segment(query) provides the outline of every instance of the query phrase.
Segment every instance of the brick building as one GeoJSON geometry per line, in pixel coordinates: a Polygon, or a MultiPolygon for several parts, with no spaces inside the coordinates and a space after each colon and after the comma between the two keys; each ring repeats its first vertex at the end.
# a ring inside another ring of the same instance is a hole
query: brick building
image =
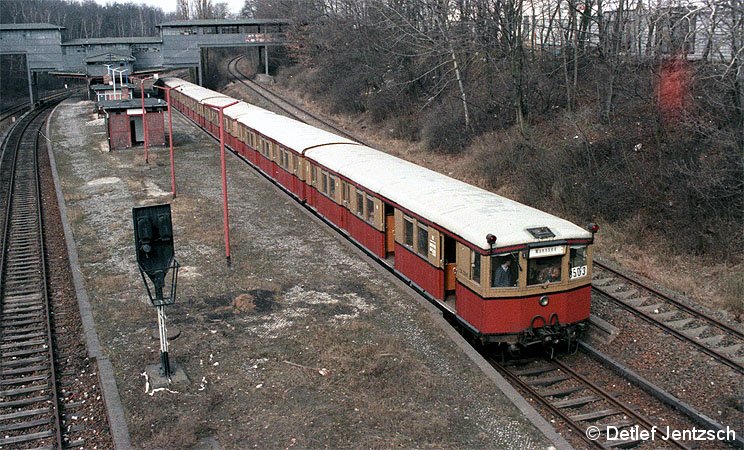
{"type": "MultiPolygon", "coordinates": [[[[103,110],[106,117],[109,145],[109,149],[114,150],[128,148],[144,143],[144,131],[141,99],[131,99],[127,100],[105,100],[98,103],[103,110]]],[[[166,144],[164,118],[167,105],[162,99],[152,98],[146,98],[145,103],[148,146],[160,146],[166,144]]]]}

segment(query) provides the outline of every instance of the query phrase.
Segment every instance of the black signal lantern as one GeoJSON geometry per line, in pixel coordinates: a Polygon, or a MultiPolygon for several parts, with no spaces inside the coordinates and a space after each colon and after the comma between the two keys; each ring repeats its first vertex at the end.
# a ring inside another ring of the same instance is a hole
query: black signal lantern
{"type": "Polygon", "coordinates": [[[166,204],[137,208],[133,208],[134,235],[137,260],[139,269],[151,303],[155,307],[173,304],[176,296],[177,276],[179,265],[174,256],[173,234],[171,219],[170,205],[166,204]],[[170,289],[165,291],[167,273],[170,272],[170,289]],[[148,277],[151,283],[147,282],[148,277]]]}
{"type": "Polygon", "coordinates": [[[157,308],[160,340],[161,359],[160,376],[170,379],[172,373],[168,356],[167,330],[165,321],[164,306],[173,304],[175,300],[179,265],[174,256],[173,231],[171,217],[170,204],[147,206],[132,209],[135,245],[138,267],[147,291],[150,303],[157,308]],[[166,279],[170,271],[170,289],[166,290],[166,279]]]}

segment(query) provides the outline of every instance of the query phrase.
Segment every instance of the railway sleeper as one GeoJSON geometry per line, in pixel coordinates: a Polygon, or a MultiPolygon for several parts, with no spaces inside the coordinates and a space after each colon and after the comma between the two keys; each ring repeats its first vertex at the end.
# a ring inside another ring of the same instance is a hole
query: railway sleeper
{"type": "Polygon", "coordinates": [[[659,314],[661,309],[664,305],[661,303],[654,303],[654,304],[642,306],[637,307],[638,310],[642,312],[650,315],[651,314],[659,314]]]}
{"type": "MultiPolygon", "coordinates": [[[[614,296],[621,300],[628,301],[632,298],[636,297],[639,293],[639,291],[635,289],[628,289],[630,290],[620,291],[613,293],[614,296]]],[[[641,300],[645,300],[643,297],[641,300]]]]}
{"type": "Polygon", "coordinates": [[[681,319],[669,322],[665,324],[670,327],[678,330],[682,329],[686,326],[694,321],[694,319],[688,318],[684,318],[686,319],[681,319]]]}
{"type": "Polygon", "coordinates": [[[14,396],[22,395],[35,392],[41,392],[45,391],[49,389],[49,383],[43,383],[45,384],[36,385],[28,387],[22,388],[13,389],[4,391],[0,391],[0,395],[9,397],[14,396]]]}
{"type": "MultiPolygon", "coordinates": [[[[49,365],[36,365],[34,366],[21,367],[16,369],[3,369],[3,375],[19,375],[28,373],[32,373],[42,371],[49,371],[49,365]]],[[[7,406],[7,404],[3,403],[3,406],[7,406]]]]}
{"type": "Polygon", "coordinates": [[[692,328],[680,330],[681,333],[690,339],[695,339],[700,337],[703,333],[709,329],[709,326],[704,325],[692,328]]]}
{"type": "Polygon", "coordinates": [[[540,393],[544,397],[562,397],[581,391],[586,389],[586,387],[580,386],[571,386],[573,387],[562,388],[544,392],[540,393]]]}
{"type": "Polygon", "coordinates": [[[21,350],[13,352],[4,353],[0,353],[0,358],[8,358],[12,357],[25,356],[49,352],[48,348],[39,347],[37,348],[29,349],[25,350],[21,350]]]}
{"type": "Polygon", "coordinates": [[[4,302],[5,304],[10,303],[15,303],[19,302],[37,300],[37,301],[41,299],[41,294],[37,292],[35,293],[31,293],[20,295],[10,295],[9,293],[5,293],[5,297],[4,302]]]}
{"type": "Polygon", "coordinates": [[[532,376],[539,375],[550,372],[558,370],[558,368],[554,366],[540,366],[542,367],[531,368],[512,372],[517,376],[523,377],[524,376],[532,376]]]}
{"type": "Polygon", "coordinates": [[[6,309],[8,310],[3,311],[3,314],[24,313],[31,311],[37,311],[45,309],[43,305],[38,304],[38,302],[34,302],[23,306],[13,305],[11,309],[6,309]]]}
{"type": "Polygon", "coordinates": [[[6,425],[0,425],[0,432],[20,430],[42,426],[49,425],[51,421],[50,417],[31,421],[24,422],[20,422],[6,425]]]}
{"type": "Polygon", "coordinates": [[[48,414],[51,412],[51,408],[47,407],[42,408],[37,409],[20,411],[12,413],[0,415],[0,421],[22,419],[27,417],[31,417],[44,414],[48,414]]]}
{"type": "Polygon", "coordinates": [[[587,421],[591,421],[604,418],[609,417],[620,414],[622,413],[616,409],[611,408],[608,409],[570,416],[571,420],[582,422],[587,421]]]}
{"type": "Polygon", "coordinates": [[[36,440],[45,439],[53,436],[54,432],[50,430],[41,432],[28,434],[19,436],[4,438],[0,438],[0,445],[18,444],[32,441],[36,440]]]}
{"type": "Polygon", "coordinates": [[[662,312],[654,315],[653,317],[657,320],[665,323],[677,315],[679,313],[676,311],[670,311],[668,312],[662,312]]]}
{"type": "Polygon", "coordinates": [[[735,344],[724,347],[720,347],[716,349],[717,352],[722,354],[729,355],[733,355],[743,348],[744,348],[744,344],[735,344]]]}
{"type": "Polygon", "coordinates": [[[615,281],[615,278],[611,277],[606,277],[608,278],[595,278],[592,280],[592,284],[598,286],[603,286],[611,282],[615,281]]]}
{"type": "Polygon", "coordinates": [[[725,338],[725,335],[720,334],[704,338],[700,338],[696,341],[706,346],[713,347],[718,347],[725,338]]]}
{"type": "Polygon", "coordinates": [[[28,328],[14,333],[8,333],[5,329],[1,342],[11,342],[22,341],[33,338],[41,337],[45,335],[43,327],[39,326],[39,327],[28,328]]]}
{"type": "MultiPolygon", "coordinates": [[[[14,367],[25,366],[39,362],[47,361],[47,356],[41,356],[39,357],[28,358],[22,359],[17,359],[10,361],[0,362],[0,367],[14,367]]],[[[2,373],[6,373],[4,369],[2,373]]]]}
{"type": "Polygon", "coordinates": [[[600,398],[592,395],[588,396],[582,397],[577,398],[564,400],[553,402],[552,405],[558,408],[564,409],[565,408],[571,408],[580,407],[600,400],[600,398]]]}
{"type": "MultiPolygon", "coordinates": [[[[0,380],[0,386],[5,386],[21,384],[25,384],[31,382],[44,380],[49,378],[49,375],[38,375],[36,376],[24,377],[7,380],[0,380]]],[[[5,403],[0,403],[1,406],[5,403]]]]}
{"type": "Polygon", "coordinates": [[[527,381],[526,383],[531,386],[548,386],[564,381],[571,379],[571,377],[566,375],[560,375],[553,377],[549,378],[545,378],[527,381]]]}

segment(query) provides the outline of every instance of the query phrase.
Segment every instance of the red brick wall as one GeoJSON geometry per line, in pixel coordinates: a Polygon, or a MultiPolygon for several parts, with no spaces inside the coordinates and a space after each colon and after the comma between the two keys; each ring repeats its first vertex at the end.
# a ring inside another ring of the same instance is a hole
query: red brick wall
{"type": "Polygon", "coordinates": [[[110,145],[110,150],[122,149],[131,147],[132,143],[130,127],[130,117],[125,114],[109,114],[108,118],[108,122],[110,145]]]}

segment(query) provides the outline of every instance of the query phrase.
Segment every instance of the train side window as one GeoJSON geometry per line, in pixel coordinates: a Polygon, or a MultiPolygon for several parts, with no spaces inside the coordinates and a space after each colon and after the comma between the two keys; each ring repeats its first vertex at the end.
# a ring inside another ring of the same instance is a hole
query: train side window
{"type": "Polygon", "coordinates": [[[328,194],[335,202],[336,198],[336,179],[333,175],[329,175],[329,187],[328,194]]]}
{"type": "Polygon", "coordinates": [[[365,216],[364,215],[364,194],[361,190],[357,190],[356,199],[356,213],[361,217],[365,216]]]}
{"type": "Polygon", "coordinates": [[[516,253],[510,253],[491,256],[491,287],[498,288],[517,286],[517,282],[519,274],[519,254],[515,252],[516,253]]]}
{"type": "Polygon", "coordinates": [[[342,197],[343,203],[344,205],[348,205],[350,200],[350,186],[347,182],[342,182],[342,197]]]}
{"type": "Polygon", "coordinates": [[[405,245],[409,247],[413,247],[414,241],[414,225],[413,220],[407,217],[404,217],[404,233],[405,245]]]}
{"type": "Polygon", "coordinates": [[[570,280],[580,278],[588,275],[588,265],[587,246],[571,246],[570,251],[570,280]]]}
{"type": "Polygon", "coordinates": [[[312,166],[311,171],[311,185],[316,187],[317,189],[317,168],[316,166],[312,166]]]}
{"type": "Polygon", "coordinates": [[[328,177],[326,173],[322,171],[321,172],[321,191],[326,194],[328,193],[328,177]]]}
{"type": "Polygon", "coordinates": [[[293,170],[295,174],[298,174],[299,172],[299,156],[295,154],[293,154],[293,170]]]}
{"type": "Polygon", "coordinates": [[[558,282],[562,279],[561,266],[563,257],[562,255],[553,256],[540,258],[531,258],[528,262],[528,277],[527,284],[530,285],[540,284],[548,282],[558,282]]]}
{"type": "Polygon", "coordinates": [[[417,242],[417,252],[421,255],[425,257],[428,255],[428,228],[424,225],[419,223],[417,229],[418,229],[417,242]]]}
{"type": "Polygon", "coordinates": [[[470,268],[470,279],[479,285],[481,281],[481,254],[471,249],[470,268]]]}
{"type": "Polygon", "coordinates": [[[375,212],[374,203],[374,198],[371,196],[367,195],[366,204],[366,220],[371,223],[375,222],[374,221],[374,210],[375,212]]]}

